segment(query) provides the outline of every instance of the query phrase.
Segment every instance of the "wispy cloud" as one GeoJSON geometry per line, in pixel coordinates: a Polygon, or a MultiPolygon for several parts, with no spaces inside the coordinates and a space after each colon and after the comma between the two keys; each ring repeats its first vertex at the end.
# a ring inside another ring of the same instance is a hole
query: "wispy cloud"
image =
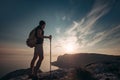
{"type": "MultiPolygon", "coordinates": [[[[102,32],[94,32],[96,31],[92,29],[96,23],[98,20],[99,22],[99,19],[109,12],[111,8],[111,6],[114,2],[116,0],[96,0],[91,10],[86,16],[82,18],[80,22],[73,21],[73,23],[70,28],[65,31],[67,32],[65,32],[63,37],[60,40],[59,38],[59,43],[61,44],[72,43],[78,46],[76,48],[93,46],[102,41],[106,39],[107,37],[112,35],[120,29],[120,25],[112,27],[111,29],[100,31],[102,32]],[[90,37],[89,39],[87,38],[90,37]]],[[[118,39],[117,41],[119,41],[118,39]]]]}
{"type": "Polygon", "coordinates": [[[63,22],[66,18],[66,16],[63,16],[62,18],[63,22]]]}
{"type": "MultiPolygon", "coordinates": [[[[112,29],[103,31],[104,32],[99,32],[91,39],[91,43],[88,43],[88,45],[92,45],[91,46],[97,43],[106,39],[110,36],[113,36],[113,34],[118,32],[120,29],[120,25],[113,27],[112,29]]],[[[118,41],[116,42],[120,41],[119,37],[117,40],[111,37],[109,41],[112,43],[115,41],[118,41]],[[111,39],[112,41],[113,42],[110,41],[111,39]]],[[[107,40],[107,42],[106,45],[108,42],[107,40]]],[[[120,35],[119,34],[119,36],[120,36],[120,35]]]]}
{"type": "MultiPolygon", "coordinates": [[[[78,23],[74,21],[74,26],[73,26],[67,31],[68,35],[71,35],[69,36],[73,35],[73,33],[76,35],[78,43],[80,43],[81,46],[88,46],[85,44],[89,43],[89,40],[86,40],[86,37],[89,35],[95,33],[93,32],[95,31],[91,30],[94,26],[95,23],[103,16],[110,10],[110,2],[107,2],[103,0],[103,1],[96,0],[94,4],[92,9],[91,10],[88,14],[87,16],[86,16],[79,22],[78,23]]],[[[101,36],[103,33],[104,32],[99,32],[101,33],[96,34],[94,38],[95,43],[100,41],[100,38],[97,42],[97,37],[101,36]]]]}
{"type": "Polygon", "coordinates": [[[59,34],[61,30],[61,29],[62,28],[58,27],[55,29],[57,34],[59,34]]]}

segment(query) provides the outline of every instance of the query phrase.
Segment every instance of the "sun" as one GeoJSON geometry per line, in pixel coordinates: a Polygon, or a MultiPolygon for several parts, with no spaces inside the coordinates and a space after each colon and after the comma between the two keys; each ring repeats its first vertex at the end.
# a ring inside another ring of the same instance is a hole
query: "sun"
{"type": "Polygon", "coordinates": [[[69,44],[64,45],[64,49],[66,53],[72,54],[73,53],[75,48],[74,45],[69,43],[69,44]]]}

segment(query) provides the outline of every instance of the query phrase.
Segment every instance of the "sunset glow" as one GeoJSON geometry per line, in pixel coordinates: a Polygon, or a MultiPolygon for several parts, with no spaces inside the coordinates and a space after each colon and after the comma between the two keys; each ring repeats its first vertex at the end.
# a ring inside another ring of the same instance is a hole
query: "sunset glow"
{"type": "MultiPolygon", "coordinates": [[[[35,1],[23,1],[19,2],[15,1],[14,3],[10,1],[3,1],[5,0],[1,1],[1,10],[2,14],[0,15],[1,19],[0,36],[1,37],[0,42],[0,52],[3,53],[22,53],[29,54],[30,52],[33,53],[33,49],[28,48],[25,43],[30,31],[38,25],[40,20],[43,19],[46,23],[45,32],[45,36],[52,35],[52,54],[76,53],[85,52],[91,52],[102,53],[119,55],[120,49],[119,50],[120,44],[120,16],[120,12],[119,7],[120,1],[118,0],[88,0],[87,2],[84,0],[77,0],[49,1],[51,2],[42,0],[44,1],[39,0],[35,1]]],[[[50,52],[49,48],[50,50],[49,40],[45,40],[44,43],[44,52],[49,54],[50,52]]]]}
{"type": "Polygon", "coordinates": [[[75,46],[69,43],[65,45],[64,44],[64,48],[66,53],[70,53],[74,52],[75,46]]]}

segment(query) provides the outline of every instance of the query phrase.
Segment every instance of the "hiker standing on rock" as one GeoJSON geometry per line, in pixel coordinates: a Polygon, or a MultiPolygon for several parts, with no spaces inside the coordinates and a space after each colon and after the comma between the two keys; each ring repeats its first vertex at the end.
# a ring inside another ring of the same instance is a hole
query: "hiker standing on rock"
{"type": "Polygon", "coordinates": [[[39,69],[41,65],[43,58],[44,58],[43,45],[44,38],[52,39],[50,38],[52,38],[51,34],[50,36],[44,36],[44,29],[46,24],[45,21],[41,20],[39,23],[39,25],[35,28],[35,32],[36,42],[34,50],[34,55],[30,65],[32,71],[32,75],[37,76],[37,72],[39,69]],[[37,59],[38,58],[39,58],[36,64],[36,66],[34,66],[35,62],[37,59]]]}

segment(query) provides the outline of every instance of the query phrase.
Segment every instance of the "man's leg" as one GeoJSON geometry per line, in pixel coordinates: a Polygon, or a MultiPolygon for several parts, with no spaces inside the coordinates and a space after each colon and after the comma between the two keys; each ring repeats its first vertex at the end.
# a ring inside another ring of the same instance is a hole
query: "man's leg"
{"type": "Polygon", "coordinates": [[[37,59],[38,55],[34,52],[34,55],[32,60],[31,61],[30,67],[32,72],[33,75],[34,73],[34,66],[35,62],[37,59]]]}
{"type": "Polygon", "coordinates": [[[37,72],[39,69],[43,60],[43,49],[42,44],[39,48],[39,53],[38,54],[39,58],[36,65],[35,70],[35,75],[37,75],[37,72]]]}

